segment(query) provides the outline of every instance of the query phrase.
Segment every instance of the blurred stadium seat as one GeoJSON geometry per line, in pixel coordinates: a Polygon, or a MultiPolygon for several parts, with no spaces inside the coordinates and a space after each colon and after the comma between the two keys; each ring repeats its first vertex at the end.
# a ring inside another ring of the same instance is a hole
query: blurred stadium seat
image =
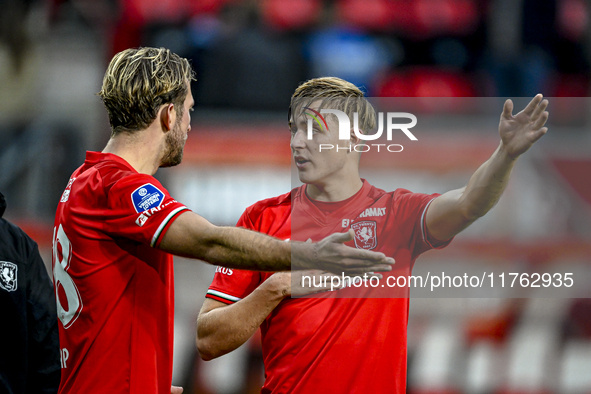
{"type": "Polygon", "coordinates": [[[431,67],[416,67],[403,71],[394,71],[384,78],[382,82],[378,84],[377,91],[377,95],[381,97],[474,97],[478,96],[477,90],[469,77],[465,74],[454,71],[431,67]]]}
{"type": "Polygon", "coordinates": [[[279,30],[295,30],[309,27],[315,23],[320,16],[322,8],[322,2],[319,0],[262,0],[261,5],[263,20],[270,26],[279,30]]]}

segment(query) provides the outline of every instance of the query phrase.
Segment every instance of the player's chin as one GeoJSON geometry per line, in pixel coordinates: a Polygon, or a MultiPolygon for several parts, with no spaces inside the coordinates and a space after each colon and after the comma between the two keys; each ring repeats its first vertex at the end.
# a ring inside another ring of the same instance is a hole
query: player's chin
{"type": "Polygon", "coordinates": [[[298,170],[298,177],[301,183],[313,183],[314,179],[314,177],[309,172],[298,170]]]}
{"type": "Polygon", "coordinates": [[[181,150],[180,154],[178,154],[174,156],[165,157],[162,161],[160,167],[163,168],[171,167],[179,165],[182,161],[183,153],[181,150]]]}

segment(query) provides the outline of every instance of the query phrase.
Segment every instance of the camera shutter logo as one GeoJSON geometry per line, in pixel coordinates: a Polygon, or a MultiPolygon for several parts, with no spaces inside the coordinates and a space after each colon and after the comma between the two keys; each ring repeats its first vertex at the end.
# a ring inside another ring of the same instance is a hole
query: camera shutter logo
{"type": "Polygon", "coordinates": [[[18,269],[17,265],[11,262],[0,261],[0,287],[5,290],[10,292],[11,291],[15,291],[17,288],[17,273],[18,269]]]}
{"type": "MultiPolygon", "coordinates": [[[[413,113],[399,112],[387,112],[385,116],[386,120],[386,124],[384,128],[384,112],[377,113],[378,127],[377,131],[373,134],[368,135],[359,130],[359,117],[357,112],[353,112],[353,129],[354,133],[360,140],[367,141],[375,140],[381,137],[385,130],[388,142],[393,139],[393,131],[399,129],[412,141],[418,141],[409,129],[417,125],[417,118],[413,113]],[[411,123],[394,123],[394,120],[399,118],[408,119],[411,123]]],[[[303,108],[316,114],[305,113],[312,117],[322,129],[321,119],[328,131],[328,126],[323,114],[334,114],[338,120],[338,132],[340,140],[349,140],[351,136],[351,122],[348,115],[342,111],[334,109],[322,109],[318,112],[308,107],[303,108]]],[[[311,118],[308,118],[307,127],[307,136],[308,140],[313,139],[313,123],[311,118]]]]}

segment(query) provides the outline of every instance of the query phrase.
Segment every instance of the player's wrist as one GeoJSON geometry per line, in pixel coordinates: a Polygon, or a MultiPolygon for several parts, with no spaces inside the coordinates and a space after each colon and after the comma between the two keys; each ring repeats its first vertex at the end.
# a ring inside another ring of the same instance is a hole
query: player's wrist
{"type": "Polygon", "coordinates": [[[289,278],[286,283],[286,279],[282,275],[286,273],[277,273],[268,278],[262,285],[256,289],[265,293],[265,299],[269,300],[273,300],[280,301],[290,295],[290,287],[289,278]]]}
{"type": "Polygon", "coordinates": [[[516,161],[520,154],[513,153],[511,148],[502,140],[501,139],[497,152],[501,159],[509,162],[513,162],[516,161]]]}
{"type": "Polygon", "coordinates": [[[300,242],[291,242],[292,249],[291,256],[291,268],[294,270],[310,269],[314,268],[314,265],[317,260],[318,251],[317,250],[317,244],[308,243],[300,242]]]}

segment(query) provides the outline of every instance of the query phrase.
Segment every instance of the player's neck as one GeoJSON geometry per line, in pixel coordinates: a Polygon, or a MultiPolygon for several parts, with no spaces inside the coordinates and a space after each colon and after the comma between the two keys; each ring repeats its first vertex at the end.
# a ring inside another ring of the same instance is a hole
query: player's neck
{"type": "Polygon", "coordinates": [[[308,197],[314,200],[328,202],[336,202],[345,200],[357,193],[362,188],[363,184],[362,180],[361,180],[358,175],[354,177],[339,178],[333,177],[328,181],[311,183],[307,185],[306,190],[308,197]]]}
{"type": "Polygon", "coordinates": [[[161,156],[162,147],[158,139],[152,136],[153,132],[149,129],[138,131],[136,136],[122,133],[111,138],[102,152],[115,154],[125,160],[139,173],[154,175],[159,167],[161,156]]]}

